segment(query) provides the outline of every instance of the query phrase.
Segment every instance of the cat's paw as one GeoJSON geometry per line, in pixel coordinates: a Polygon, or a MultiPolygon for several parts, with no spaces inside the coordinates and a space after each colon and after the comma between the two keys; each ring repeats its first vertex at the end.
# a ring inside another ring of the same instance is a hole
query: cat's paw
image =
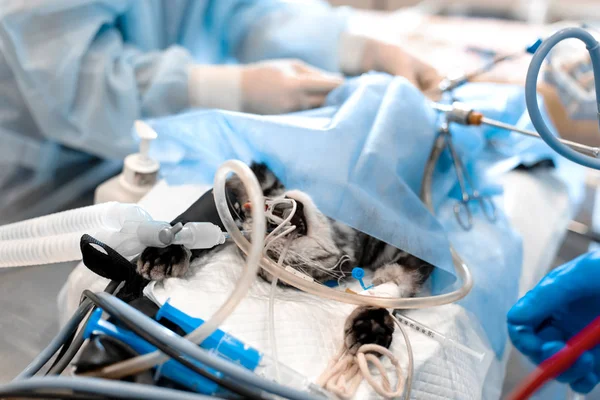
{"type": "Polygon", "coordinates": [[[161,248],[150,247],[145,249],[140,256],[137,263],[137,269],[138,274],[147,279],[156,281],[164,279],[168,277],[179,277],[184,275],[189,268],[191,253],[188,249],[180,245],[173,245],[161,248]]]}
{"type": "Polygon", "coordinates": [[[364,344],[377,344],[387,348],[391,345],[394,328],[394,322],[387,309],[368,306],[362,306],[356,308],[348,317],[345,324],[345,344],[348,350],[353,354],[364,344]]]}
{"type": "Polygon", "coordinates": [[[419,290],[427,276],[429,276],[429,271],[426,276],[421,273],[421,269],[412,269],[409,267],[397,264],[390,264],[380,267],[375,270],[372,282],[374,286],[376,286],[387,283],[393,283],[398,285],[399,293],[399,297],[414,297],[419,290]]]}

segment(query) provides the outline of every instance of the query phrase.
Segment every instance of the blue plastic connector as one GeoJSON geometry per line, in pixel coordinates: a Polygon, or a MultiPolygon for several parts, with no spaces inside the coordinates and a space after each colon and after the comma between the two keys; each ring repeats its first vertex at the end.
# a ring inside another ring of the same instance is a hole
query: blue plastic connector
{"type": "Polygon", "coordinates": [[[363,290],[367,290],[373,287],[373,285],[366,287],[363,281],[363,280],[365,273],[363,269],[359,267],[355,267],[352,271],[352,277],[357,280],[358,280],[363,290]]]}
{"type": "MultiPolygon", "coordinates": [[[[86,325],[83,333],[86,340],[94,334],[101,333],[112,337],[128,345],[139,354],[148,354],[158,349],[134,333],[126,329],[117,326],[101,318],[103,313],[102,309],[98,308],[91,315],[86,325]]],[[[216,383],[195,373],[174,360],[171,360],[164,363],[160,368],[161,375],[174,381],[193,391],[208,395],[212,395],[223,393],[224,389],[220,388],[216,383]]],[[[220,372],[209,368],[197,362],[194,362],[203,369],[215,376],[220,377],[224,376],[220,372]]]]}
{"type": "MultiPolygon", "coordinates": [[[[199,345],[208,351],[216,354],[221,357],[238,364],[252,371],[256,369],[262,357],[260,352],[248,346],[238,339],[218,329],[217,329],[199,345]]],[[[193,318],[171,305],[167,301],[158,311],[155,318],[158,322],[162,317],[177,325],[187,334],[192,332],[205,322],[199,318],[193,318]]]]}

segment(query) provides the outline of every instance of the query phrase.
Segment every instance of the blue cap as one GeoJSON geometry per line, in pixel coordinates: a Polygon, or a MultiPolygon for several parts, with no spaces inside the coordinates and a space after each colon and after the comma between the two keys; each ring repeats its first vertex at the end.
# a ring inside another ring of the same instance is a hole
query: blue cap
{"type": "Polygon", "coordinates": [[[538,38],[534,43],[530,45],[526,48],[526,52],[530,54],[534,54],[540,46],[542,44],[543,40],[540,38],[538,38]]]}
{"type": "Polygon", "coordinates": [[[355,267],[352,271],[352,277],[358,280],[361,280],[365,275],[365,273],[363,269],[359,267],[355,267]]]}
{"type": "Polygon", "coordinates": [[[373,287],[373,285],[368,286],[368,287],[364,284],[363,279],[365,275],[365,273],[363,269],[359,267],[355,267],[352,271],[352,277],[358,280],[363,290],[367,290],[373,287]]]}

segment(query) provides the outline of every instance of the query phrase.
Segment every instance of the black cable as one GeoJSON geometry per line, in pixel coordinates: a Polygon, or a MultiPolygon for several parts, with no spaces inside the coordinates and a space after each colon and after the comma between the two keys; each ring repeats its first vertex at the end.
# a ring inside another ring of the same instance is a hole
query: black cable
{"type": "Polygon", "coordinates": [[[56,353],[64,343],[65,338],[69,336],[76,331],[81,322],[85,317],[93,305],[91,301],[88,300],[82,303],[68,322],[51,341],[28,366],[13,379],[17,380],[33,376],[41,370],[56,353]]]}
{"type": "MultiPolygon", "coordinates": [[[[84,333],[82,328],[76,335],[70,346],[67,347],[66,350],[62,356],[57,357],[53,364],[46,374],[47,375],[60,375],[69,365],[73,359],[77,354],[85,342],[84,333]]],[[[88,318],[83,324],[87,324],[88,318]]],[[[96,308],[95,306],[92,310],[92,313],[96,308]]]]}
{"type": "MultiPolygon", "coordinates": [[[[74,336],[70,344],[65,343],[61,349],[61,351],[46,374],[47,375],[60,375],[68,366],[79,351],[85,341],[84,336],[84,330],[80,328],[79,332],[75,331],[73,332],[74,336]]],[[[118,288],[121,282],[111,281],[104,290],[107,293],[113,294],[118,288]]],[[[92,312],[97,308],[94,305],[87,315],[83,324],[86,325],[92,312]]],[[[82,300],[86,302],[86,299],[82,300]]]]}
{"type": "MultiPolygon", "coordinates": [[[[46,375],[54,368],[59,361],[59,360],[63,358],[68,349],[70,348],[77,333],[77,331],[74,331],[65,341],[61,347],[59,352],[57,356],[55,358],[53,362],[48,369],[46,375]]],[[[86,321],[84,323],[88,321],[86,319],[86,321]]]]}
{"type": "MultiPolygon", "coordinates": [[[[33,376],[39,372],[52,358],[60,348],[60,354],[68,351],[66,346],[70,347],[70,338],[76,334],[78,328],[88,313],[93,307],[92,302],[88,299],[84,299],[72,317],[51,342],[40,353],[14,380],[17,380],[33,376]],[[62,350],[64,347],[64,352],[62,350]]],[[[111,281],[104,290],[110,293],[114,292],[118,287],[119,283],[111,281]]],[[[54,360],[53,367],[59,359],[58,358],[54,360]]]]}
{"type": "MultiPolygon", "coordinates": [[[[65,341],[58,354],[49,368],[47,373],[53,369],[59,361],[59,360],[63,358],[68,349],[70,348],[77,333],[75,330],[65,341]]],[[[80,302],[81,305],[86,300],[91,303],[88,299],[84,298],[80,302]]],[[[109,288],[108,286],[105,289],[106,292],[109,288]]],[[[110,291],[109,293],[114,293],[114,291],[110,291]]],[[[86,320],[84,323],[88,322],[86,320]]],[[[111,283],[113,282],[109,282],[109,284],[111,283]]]]}
{"type": "Polygon", "coordinates": [[[271,399],[271,397],[267,397],[260,391],[253,389],[230,380],[217,377],[199,367],[195,364],[191,362],[182,354],[178,351],[163,345],[160,341],[156,340],[152,335],[138,327],[135,323],[122,315],[109,304],[105,302],[94,293],[88,290],[82,293],[94,303],[94,304],[121,321],[125,326],[143,339],[150,343],[162,352],[168,356],[199,375],[211,380],[220,386],[227,389],[248,399],[257,400],[262,400],[271,399]]]}

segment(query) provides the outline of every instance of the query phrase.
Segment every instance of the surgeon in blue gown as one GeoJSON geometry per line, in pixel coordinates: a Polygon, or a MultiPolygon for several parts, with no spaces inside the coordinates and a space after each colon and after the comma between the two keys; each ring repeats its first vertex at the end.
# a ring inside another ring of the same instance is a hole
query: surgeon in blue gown
{"type": "Polygon", "coordinates": [[[358,74],[372,69],[404,76],[423,89],[437,81],[435,70],[398,46],[351,34],[347,28],[352,9],[333,8],[320,1],[243,0],[4,0],[0,12],[0,173],[0,210],[3,198],[17,184],[56,178],[59,166],[79,161],[82,152],[102,158],[119,159],[136,149],[130,132],[134,120],[177,113],[190,108],[217,108],[263,114],[276,114],[321,106],[329,91],[341,84],[343,74],[358,74]]]}

